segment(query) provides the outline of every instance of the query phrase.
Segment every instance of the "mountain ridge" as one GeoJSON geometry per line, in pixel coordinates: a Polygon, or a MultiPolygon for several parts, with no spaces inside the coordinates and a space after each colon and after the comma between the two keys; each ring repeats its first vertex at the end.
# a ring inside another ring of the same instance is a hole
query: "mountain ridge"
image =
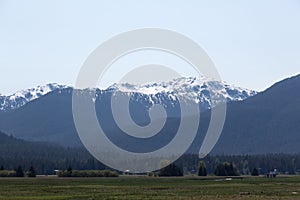
{"type": "Polygon", "coordinates": [[[222,134],[219,141],[214,150],[217,153],[237,154],[235,152],[246,154],[269,153],[270,149],[273,151],[270,153],[296,153],[300,152],[299,144],[296,142],[300,140],[300,109],[299,105],[300,99],[300,74],[280,81],[274,84],[264,91],[241,102],[232,102],[227,105],[227,115],[222,134]]]}
{"type": "MultiPolygon", "coordinates": [[[[248,98],[242,101],[232,101],[227,104],[227,115],[221,136],[212,153],[217,154],[252,154],[275,153],[295,153],[300,152],[299,144],[300,136],[299,132],[300,128],[300,109],[299,105],[300,99],[300,75],[280,81],[276,83],[266,90],[248,98]]],[[[13,135],[18,138],[34,141],[46,141],[59,144],[65,146],[82,146],[75,127],[72,114],[72,88],[54,91],[11,112],[0,114],[0,130],[13,135]]],[[[110,134],[114,134],[113,139],[118,138],[118,134],[122,133],[113,122],[113,119],[109,105],[112,95],[123,95],[114,92],[114,90],[107,90],[104,94],[103,91],[97,90],[98,97],[95,102],[95,106],[98,118],[103,119],[103,123],[110,134]]],[[[131,102],[132,120],[141,126],[149,123],[149,114],[148,109],[153,103],[143,97],[140,101],[136,101],[140,96],[134,96],[131,102]]],[[[161,96],[153,94],[161,98],[161,103],[165,103],[166,111],[172,113],[170,117],[170,123],[166,129],[167,132],[174,130],[178,125],[180,110],[177,104],[173,105],[168,96],[161,96]]],[[[200,145],[210,119],[210,111],[206,110],[201,115],[199,133],[193,144],[198,147],[200,145]]],[[[192,153],[197,153],[197,149],[195,146],[196,151],[192,151],[192,153]]],[[[136,144],[136,148],[141,147],[136,144]]]]}
{"type": "MultiPolygon", "coordinates": [[[[183,77],[167,82],[145,84],[140,86],[127,83],[114,84],[106,89],[101,89],[99,93],[108,91],[121,92],[130,95],[134,93],[149,97],[152,103],[158,94],[165,94],[169,97],[175,99],[179,97],[186,99],[195,101],[197,103],[202,102],[208,104],[207,109],[213,107],[217,103],[211,102],[212,98],[210,94],[217,96],[221,96],[222,101],[241,101],[258,93],[255,91],[242,88],[231,85],[223,81],[217,81],[203,77],[196,78],[196,77],[183,77]]],[[[61,90],[70,88],[74,89],[73,87],[54,83],[50,83],[43,86],[37,86],[37,87],[19,91],[11,95],[5,96],[0,96],[0,111],[4,111],[4,112],[17,109],[30,102],[56,90],[61,90]]]]}
{"type": "Polygon", "coordinates": [[[51,92],[59,89],[63,89],[69,87],[64,85],[60,85],[56,83],[49,83],[45,85],[18,91],[15,93],[11,95],[6,96],[0,94],[0,111],[6,111],[13,110],[19,108],[23,106],[29,102],[39,98],[51,92]]]}

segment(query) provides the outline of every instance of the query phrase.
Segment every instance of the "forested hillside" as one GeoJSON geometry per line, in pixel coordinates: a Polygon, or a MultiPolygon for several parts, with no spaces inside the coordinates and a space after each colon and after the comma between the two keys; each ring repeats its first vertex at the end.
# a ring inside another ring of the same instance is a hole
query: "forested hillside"
{"type": "Polygon", "coordinates": [[[38,174],[54,174],[54,170],[61,169],[66,169],[71,166],[77,169],[104,169],[104,166],[93,158],[84,148],[67,148],[52,144],[41,142],[30,142],[18,139],[0,132],[0,165],[5,169],[14,169],[18,166],[21,165],[24,170],[28,170],[30,166],[34,166],[38,174]]]}

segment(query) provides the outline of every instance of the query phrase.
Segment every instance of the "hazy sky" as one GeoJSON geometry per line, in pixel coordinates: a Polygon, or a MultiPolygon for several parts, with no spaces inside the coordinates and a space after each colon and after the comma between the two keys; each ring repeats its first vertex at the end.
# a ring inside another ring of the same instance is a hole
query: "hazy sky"
{"type": "Polygon", "coordinates": [[[279,80],[300,73],[300,0],[270,0],[228,1],[170,0],[131,0],[84,1],[65,0],[31,1],[0,0],[0,60],[1,78],[0,93],[9,94],[18,90],[52,82],[63,84],[73,85],[80,68],[87,57],[98,45],[116,34],[138,28],[152,27],[170,29],[186,35],[198,43],[204,48],[215,63],[223,80],[235,85],[257,90],[262,90],[279,80]]]}

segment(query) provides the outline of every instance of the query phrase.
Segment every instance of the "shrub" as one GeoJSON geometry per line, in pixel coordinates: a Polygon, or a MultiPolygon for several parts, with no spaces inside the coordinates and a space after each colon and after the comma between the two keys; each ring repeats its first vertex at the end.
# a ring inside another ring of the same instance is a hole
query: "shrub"
{"type": "Polygon", "coordinates": [[[57,174],[60,177],[117,177],[119,176],[117,172],[108,170],[72,170],[72,173],[69,172],[71,171],[65,170],[60,170],[62,171],[58,171],[57,174]]]}
{"type": "Polygon", "coordinates": [[[16,177],[16,171],[12,170],[0,170],[0,177],[16,177]]]}

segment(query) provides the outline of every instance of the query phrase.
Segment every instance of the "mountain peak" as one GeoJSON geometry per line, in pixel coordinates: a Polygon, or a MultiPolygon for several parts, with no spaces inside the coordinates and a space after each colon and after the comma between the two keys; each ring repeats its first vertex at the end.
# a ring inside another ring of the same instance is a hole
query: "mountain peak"
{"type": "MultiPolygon", "coordinates": [[[[207,109],[214,107],[215,104],[230,101],[240,101],[256,94],[257,92],[233,86],[222,81],[218,81],[209,78],[203,77],[182,77],[171,80],[170,81],[154,83],[148,83],[140,85],[136,85],[127,83],[118,83],[114,84],[105,90],[103,91],[115,91],[123,93],[132,94],[134,93],[143,98],[151,99],[152,102],[156,102],[157,98],[162,95],[170,99],[176,99],[178,98],[198,103],[205,104],[207,109]]],[[[70,87],[64,85],[60,85],[56,83],[49,83],[43,86],[38,86],[34,88],[19,91],[9,96],[0,96],[0,111],[6,111],[16,109],[24,105],[29,102],[39,98],[53,91],[65,89],[70,87]]]]}
{"type": "Polygon", "coordinates": [[[18,108],[24,105],[29,102],[41,97],[55,90],[67,88],[68,87],[64,85],[60,85],[56,83],[49,83],[43,86],[39,86],[32,88],[24,90],[19,91],[11,95],[7,96],[0,96],[0,110],[9,110],[18,108]]]}
{"type": "Polygon", "coordinates": [[[206,88],[210,87],[214,84],[221,84],[227,87],[232,87],[250,91],[250,90],[245,89],[237,87],[230,85],[225,82],[212,79],[201,76],[202,77],[182,77],[174,79],[170,81],[157,83],[148,83],[140,85],[136,85],[128,83],[116,83],[109,87],[108,89],[112,89],[117,90],[124,92],[136,92],[146,94],[155,94],[164,92],[165,93],[183,90],[189,88],[197,86],[195,87],[201,86],[199,87],[206,88]]]}
{"type": "Polygon", "coordinates": [[[258,93],[255,91],[242,88],[231,85],[223,81],[219,81],[212,79],[208,78],[201,76],[203,77],[185,77],[177,78],[167,82],[153,83],[148,83],[141,85],[135,85],[127,83],[121,83],[115,84],[108,88],[108,90],[114,90],[119,92],[128,93],[138,93],[152,96],[160,93],[169,95],[176,97],[182,97],[192,99],[198,102],[200,102],[205,99],[210,99],[210,95],[221,95],[225,99],[229,101],[238,101],[243,100],[258,93]]]}
{"type": "Polygon", "coordinates": [[[145,101],[156,102],[161,102],[162,95],[166,99],[172,100],[176,99],[180,99],[184,101],[191,102],[199,103],[204,110],[212,108],[221,103],[232,101],[241,101],[258,93],[255,91],[242,88],[231,85],[223,81],[220,81],[204,77],[180,77],[182,78],[177,78],[170,81],[157,83],[148,83],[140,85],[136,85],[127,83],[117,83],[113,85],[106,89],[106,91],[115,92],[120,93],[124,93],[128,95],[134,94],[135,97],[139,98],[139,100],[144,99],[145,101]]]}

